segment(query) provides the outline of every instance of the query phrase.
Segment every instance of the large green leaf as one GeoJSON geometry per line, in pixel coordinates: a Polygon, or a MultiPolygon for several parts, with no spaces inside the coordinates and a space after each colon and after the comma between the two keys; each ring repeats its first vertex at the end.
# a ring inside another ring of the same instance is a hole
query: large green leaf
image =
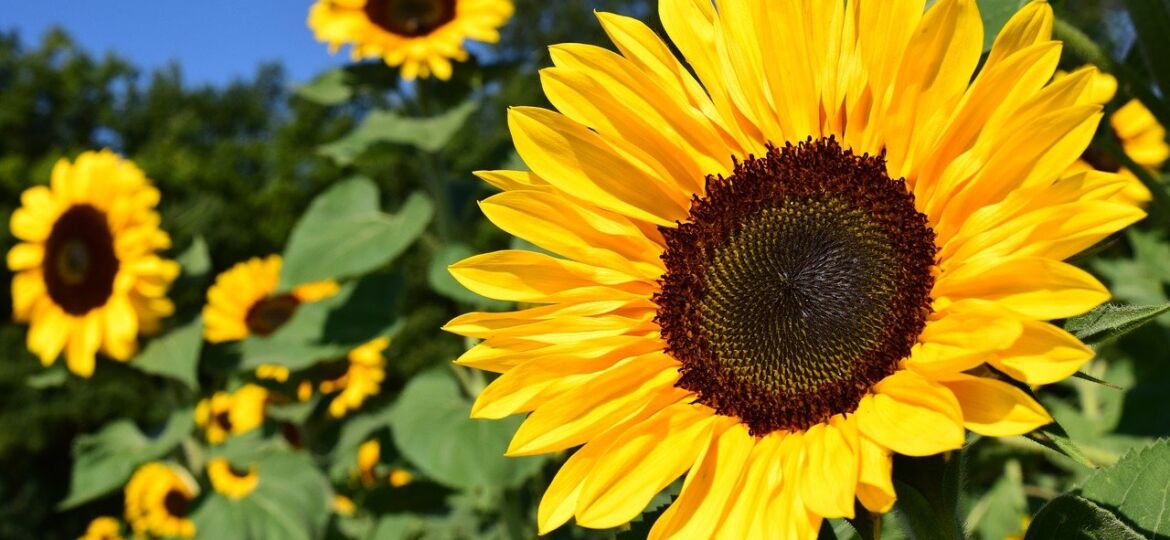
{"type": "Polygon", "coordinates": [[[984,52],[989,51],[998,35],[1007,22],[1028,0],[977,0],[984,27],[984,52]]]}
{"type": "Polygon", "coordinates": [[[397,214],[386,214],[380,210],[378,189],[371,180],[360,177],[341,182],[317,198],[292,231],[284,256],[281,273],[281,290],[288,290],[300,284],[330,279],[340,279],[362,275],[386,265],[408,248],[426,228],[433,216],[433,205],[426,196],[416,193],[410,196],[397,214]]]}
{"type": "Polygon", "coordinates": [[[189,323],[151,341],[141,353],[131,362],[132,366],[144,372],[174,379],[183,383],[192,390],[198,390],[197,369],[203,342],[203,330],[201,318],[197,318],[189,323]]]}
{"type": "Polygon", "coordinates": [[[1000,540],[1018,534],[1021,530],[1023,519],[1030,514],[1027,507],[1027,500],[1024,490],[1023,474],[1019,461],[1012,459],[1005,464],[1004,473],[980,499],[973,506],[966,521],[967,528],[978,533],[978,537],[987,540],[1000,540]]]}
{"type": "Polygon", "coordinates": [[[1131,529],[1107,510],[1084,498],[1071,494],[1066,494],[1054,499],[1044,506],[1031,522],[1026,533],[1025,540],[1144,540],[1142,536],[1131,529]]]}
{"type": "Polygon", "coordinates": [[[1086,314],[1067,320],[1065,328],[1083,342],[1096,345],[1111,342],[1137,329],[1170,311],[1170,304],[1147,306],[1132,306],[1108,304],[1101,306],[1086,314]]]}
{"type": "Polygon", "coordinates": [[[300,306],[292,318],[276,332],[266,337],[253,336],[243,341],[241,369],[251,370],[263,364],[283,365],[295,371],[309,367],[322,360],[341,358],[353,348],[377,337],[391,336],[396,332],[398,321],[395,306],[402,282],[396,275],[371,275],[342,287],[338,294],[320,301],[300,306]]]}
{"type": "Polygon", "coordinates": [[[102,496],[122,487],[137,467],[146,462],[160,458],[176,447],[192,430],[194,424],[192,408],[184,408],[173,412],[165,425],[153,434],[144,434],[131,420],[120,420],[110,423],[96,434],[80,436],[76,441],[73,450],[73,464],[69,495],[58,507],[66,510],[102,496]]]}
{"type": "Polygon", "coordinates": [[[272,452],[253,462],[233,461],[235,468],[245,469],[255,465],[259,480],[256,489],[241,499],[231,500],[214,491],[210,492],[192,515],[197,531],[197,538],[215,540],[231,538],[245,540],[310,540],[322,537],[328,517],[331,488],[307,454],[290,452],[272,452]]]}
{"type": "Polygon", "coordinates": [[[1163,440],[1138,450],[1132,450],[1111,467],[1097,471],[1081,485],[1081,495],[1115,514],[1118,518],[1152,538],[1170,538],[1170,441],[1163,440]]]}
{"type": "Polygon", "coordinates": [[[462,395],[456,382],[443,368],[418,375],[407,385],[391,413],[391,423],[394,442],[403,455],[429,477],[442,484],[456,488],[467,488],[475,486],[518,486],[541,466],[544,460],[538,457],[508,458],[503,455],[513,434],[522,420],[517,417],[500,420],[473,420],[469,418],[471,402],[462,395]]]}
{"type": "Polygon", "coordinates": [[[322,105],[329,106],[341,104],[348,100],[353,94],[352,89],[349,84],[350,75],[345,68],[338,68],[321,73],[309,83],[298,86],[295,90],[296,95],[309,101],[322,105]]]}
{"type": "Polygon", "coordinates": [[[353,132],[338,140],[320,148],[320,153],[331,158],[340,165],[349,165],[372,145],[379,143],[391,143],[409,145],[426,152],[437,152],[445,147],[454,135],[461,129],[468,119],[478,108],[478,103],[471,100],[446,111],[440,115],[428,118],[415,118],[405,117],[391,111],[372,111],[353,132]]]}

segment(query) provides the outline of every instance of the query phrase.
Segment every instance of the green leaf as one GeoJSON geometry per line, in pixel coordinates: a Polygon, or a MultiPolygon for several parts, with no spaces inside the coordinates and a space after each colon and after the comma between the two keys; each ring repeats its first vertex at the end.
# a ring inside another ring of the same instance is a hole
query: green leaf
{"type": "Polygon", "coordinates": [[[1065,456],[1077,463],[1090,468],[1095,468],[1096,464],[1089,460],[1079,448],[1071,439],[1065,429],[1055,421],[1027,434],[1027,438],[1041,445],[1065,456]]]}
{"type": "Polygon", "coordinates": [[[65,384],[69,379],[70,375],[63,363],[58,363],[54,365],[30,375],[25,381],[26,385],[31,388],[40,390],[59,387],[65,384]]]}
{"type": "Polygon", "coordinates": [[[189,278],[193,277],[196,278],[207,275],[211,270],[212,266],[209,249],[205,241],[202,236],[196,236],[191,245],[176,258],[182,269],[182,275],[189,278]]]}
{"type": "Polygon", "coordinates": [[[1128,10],[1137,36],[1137,42],[1154,81],[1163,92],[1170,92],[1170,57],[1166,53],[1170,48],[1170,0],[1125,0],[1124,3],[1128,10]]]}
{"type": "Polygon", "coordinates": [[[426,118],[414,118],[404,117],[390,111],[372,111],[353,132],[334,142],[323,146],[319,150],[321,154],[332,159],[340,165],[349,165],[372,145],[379,143],[391,143],[409,145],[426,152],[437,152],[445,147],[450,140],[462,127],[479,106],[475,101],[468,101],[437,116],[426,118]]]}
{"type": "Polygon", "coordinates": [[[1004,466],[1003,473],[987,493],[983,495],[973,507],[966,521],[967,527],[978,532],[981,539],[999,539],[1008,538],[1021,532],[1023,520],[1030,515],[1024,490],[1023,473],[1019,460],[1011,459],[1004,466]]]}
{"type": "Polygon", "coordinates": [[[1108,511],[1088,500],[1073,494],[1066,494],[1049,501],[1031,521],[1024,540],[1142,540],[1145,538],[1134,531],[1108,511]]]}
{"type": "Polygon", "coordinates": [[[371,540],[414,540],[424,533],[427,528],[424,520],[413,514],[391,514],[383,517],[379,520],[372,533],[367,537],[371,540]]]}
{"type": "Polygon", "coordinates": [[[130,365],[144,372],[177,380],[183,383],[192,390],[198,390],[199,386],[197,377],[198,365],[203,342],[203,330],[201,318],[197,318],[189,323],[151,341],[139,355],[133,359],[130,365]]]}
{"type": "Polygon", "coordinates": [[[976,0],[983,21],[984,29],[984,41],[983,52],[989,51],[998,35],[1008,21],[1028,0],[976,0]]]}
{"type": "Polygon", "coordinates": [[[496,420],[473,420],[469,418],[471,402],[462,395],[456,381],[443,369],[436,369],[417,376],[407,385],[391,413],[392,432],[395,444],[403,455],[429,477],[444,485],[456,488],[483,486],[516,487],[540,468],[544,461],[541,457],[509,458],[503,455],[513,434],[523,419],[518,417],[496,420]]]}
{"type": "Polygon", "coordinates": [[[1149,537],[1170,538],[1170,441],[1162,440],[1144,448],[1130,451],[1111,467],[1098,470],[1082,483],[1080,495],[1115,514],[1118,518],[1149,537]]]}
{"type": "Polygon", "coordinates": [[[284,254],[281,275],[281,290],[287,291],[298,285],[330,279],[342,279],[361,275],[383,267],[405,251],[425,230],[433,215],[433,203],[425,196],[416,192],[408,198],[397,214],[386,214],[380,210],[378,189],[371,180],[360,177],[341,182],[315,199],[293,230],[284,254]]]}
{"type": "Polygon", "coordinates": [[[323,536],[328,517],[331,488],[310,458],[303,453],[285,452],[273,452],[253,462],[233,461],[233,465],[243,470],[255,465],[260,482],[253,492],[238,500],[231,500],[212,490],[192,515],[198,539],[246,538],[251,539],[312,540],[323,536]]]}
{"type": "Polygon", "coordinates": [[[1170,304],[1151,306],[1128,306],[1108,304],[1099,307],[1084,315],[1068,320],[1064,328],[1086,344],[1099,345],[1113,341],[1145,325],[1170,310],[1170,304]]]}
{"type": "Polygon", "coordinates": [[[62,510],[72,508],[102,496],[122,487],[139,465],[162,457],[176,447],[191,431],[194,425],[193,412],[189,407],[173,412],[165,425],[154,435],[145,434],[129,420],[119,420],[111,423],[95,434],[81,436],[76,440],[73,450],[73,464],[69,494],[59,506],[62,510]]]}
{"type": "Polygon", "coordinates": [[[961,450],[927,457],[916,458],[898,455],[894,460],[893,478],[897,498],[894,509],[904,532],[912,539],[957,540],[962,537],[958,513],[958,498],[962,482],[965,455],[961,450]]]}
{"type": "Polygon", "coordinates": [[[1075,372],[1072,377],[1106,387],[1115,390],[1125,390],[1122,387],[1117,385],[1082,372],[1075,372]]]}
{"type": "Polygon", "coordinates": [[[349,85],[349,73],[344,67],[324,72],[308,83],[297,87],[294,91],[297,96],[312,102],[326,106],[338,105],[347,101],[352,97],[352,89],[349,85]]]}
{"type": "Polygon", "coordinates": [[[255,336],[247,338],[241,345],[242,360],[239,367],[244,370],[252,370],[263,364],[283,365],[294,372],[309,367],[322,360],[342,358],[353,348],[381,336],[392,337],[398,330],[397,310],[390,308],[396,304],[402,281],[397,276],[377,274],[364,277],[356,282],[346,284],[335,296],[300,306],[292,318],[276,332],[266,337],[255,336]]]}

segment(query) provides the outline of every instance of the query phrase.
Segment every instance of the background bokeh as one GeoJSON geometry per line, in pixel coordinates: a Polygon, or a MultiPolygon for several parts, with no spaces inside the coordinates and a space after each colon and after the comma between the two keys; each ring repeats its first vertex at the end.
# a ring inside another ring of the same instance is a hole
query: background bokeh
{"type": "MultiPolygon", "coordinates": [[[[485,221],[474,203],[493,191],[470,171],[519,167],[504,122],[508,105],[545,105],[536,70],[549,65],[546,45],[564,42],[607,44],[592,11],[612,11],[639,18],[658,28],[654,0],[517,0],[515,15],[497,46],[473,48],[473,60],[458,66],[452,81],[401,82],[396,72],[377,61],[349,64],[344,54],[331,58],[302,24],[295,52],[319,57],[296,65],[296,77],[280,64],[263,64],[238,79],[227,65],[220,74],[203,62],[193,78],[181,62],[166,64],[125,53],[88,49],[83,36],[0,20],[0,223],[7,223],[23,189],[46,182],[54,162],[90,149],[110,148],[136,162],[162,191],[162,226],[173,236],[176,257],[202,242],[207,246],[208,266],[185,260],[200,271],[181,279],[171,292],[179,311],[168,323],[176,326],[199,314],[211,277],[246,258],[282,252],[290,232],[315,197],[344,179],[360,176],[373,180],[388,211],[396,211],[413,192],[425,192],[436,206],[430,227],[388,269],[403,282],[382,308],[397,315],[383,392],[363,407],[362,422],[374,422],[399,399],[407,385],[420,380],[418,392],[446,392],[432,369],[454,360],[469,344],[438,329],[459,312],[507,307],[475,299],[435,271],[462,256],[507,247],[515,241],[485,221]],[[359,127],[374,111],[390,111],[403,117],[442,117],[452,135],[435,151],[422,150],[417,142],[395,142],[394,134],[363,132],[359,127]]],[[[57,507],[69,492],[76,441],[117,419],[128,419],[149,432],[200,394],[187,384],[104,360],[91,380],[69,376],[58,366],[48,371],[24,348],[25,327],[11,323],[11,291],[0,287],[0,490],[0,539],[76,538],[95,515],[121,515],[120,492],[63,510],[57,507]]],[[[362,520],[333,521],[328,534],[341,538],[381,537],[464,538],[532,538],[535,504],[563,456],[508,469],[506,481],[466,487],[428,466],[400,458],[394,437],[382,430],[383,454],[414,468],[415,482],[404,488],[385,487],[363,500],[362,520]]],[[[1044,390],[1043,400],[1090,460],[1103,464],[1114,463],[1128,450],[1170,433],[1170,416],[1163,413],[1170,388],[1170,322],[1165,319],[1104,346],[1087,372],[1119,388],[1076,379],[1044,390]]],[[[1024,438],[976,441],[968,454],[962,504],[970,532],[981,539],[1020,533],[1029,514],[1088,474],[1087,469],[1024,438]]],[[[1149,220],[1077,262],[1102,278],[1122,303],[1145,305],[1170,302],[1170,243],[1166,236],[1167,212],[1157,208],[1149,220]]],[[[1124,6],[1109,0],[1054,1],[1059,16],[1084,32],[1116,62],[1140,74],[1149,74],[1124,6]]],[[[336,456],[355,450],[345,427],[359,421],[315,425],[316,445],[304,450],[315,460],[341,469],[329,477],[344,490],[349,466],[336,456]]],[[[222,388],[234,368],[206,352],[197,375],[200,389],[222,388]]],[[[237,2],[204,2],[202,27],[231,18],[237,2]]],[[[988,32],[995,30],[1019,2],[985,2],[988,32]]],[[[267,9],[292,9],[278,19],[303,19],[307,7],[291,2],[266,2],[267,9]]],[[[121,12],[126,30],[151,26],[151,13],[121,12]]],[[[612,537],[621,531],[592,533],[566,528],[560,537],[612,537]]],[[[1070,50],[1061,67],[1074,69],[1087,61],[1070,50]]],[[[14,243],[5,226],[0,233],[0,252],[14,243]]],[[[226,49],[249,50],[253,42],[226,43],[226,49]]],[[[0,267],[0,283],[9,284],[12,273],[0,267]]],[[[1134,93],[1124,84],[1118,103],[1134,93]]],[[[507,459],[489,455],[485,467],[507,459]]]]}

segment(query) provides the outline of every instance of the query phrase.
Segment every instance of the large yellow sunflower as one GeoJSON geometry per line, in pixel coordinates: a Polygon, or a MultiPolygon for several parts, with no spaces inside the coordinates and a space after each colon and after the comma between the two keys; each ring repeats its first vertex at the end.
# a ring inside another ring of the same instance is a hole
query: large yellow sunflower
{"type": "Polygon", "coordinates": [[[142,465],[130,479],[125,488],[125,516],[137,536],[170,537],[194,537],[195,525],[188,516],[191,504],[198,494],[198,487],[187,472],[172,465],[156,462],[142,465]]]}
{"type": "Polygon", "coordinates": [[[380,57],[390,66],[401,66],[401,76],[408,80],[433,75],[442,80],[449,80],[452,74],[452,61],[465,61],[468,56],[464,46],[465,39],[494,44],[499,41],[499,29],[511,17],[514,8],[511,0],[318,0],[309,11],[308,24],[320,41],[329,43],[331,52],[336,52],[342,44],[351,43],[353,59],[380,57]]]}
{"type": "Polygon", "coordinates": [[[340,287],[334,280],[301,285],[288,294],[274,295],[279,283],[282,258],[278,255],[271,255],[265,258],[254,258],[236,265],[219,275],[207,294],[208,301],[203,310],[205,339],[213,343],[240,340],[252,335],[267,336],[273,333],[291,318],[301,304],[316,301],[336,294],[340,287]]]}
{"type": "Polygon", "coordinates": [[[64,351],[67,367],[78,376],[90,377],[94,370],[97,351],[119,361],[129,361],[137,351],[137,334],[157,331],[161,319],[172,314],[174,305],[165,297],[168,289],[179,273],[179,265],[155,254],[170,247],[170,237],[159,228],[160,218],[155,209],[161,195],[139,168],[109,151],[82,153],[72,164],[63,158],[53,167],[50,186],[36,186],[22,193],[22,206],[11,215],[11,232],[20,241],[8,253],[8,267],[16,273],[12,283],[14,320],[29,323],[28,347],[48,367],[64,351]]]}
{"type": "Polygon", "coordinates": [[[487,419],[527,413],[507,452],[518,457],[579,447],[553,480],[538,509],[539,530],[544,534],[574,518],[581,527],[612,528],[638,516],[655,494],[685,474],[680,495],[654,526],[651,538],[815,538],[822,518],[854,515],[854,500],[878,513],[894,504],[890,453],[920,456],[958,449],[968,430],[990,436],[1020,435],[1051,421],[1045,409],[1006,378],[1038,386],[1069,377],[1093,352],[1050,321],[1085,313],[1111,296],[1097,280],[1063,260],[1144,216],[1138,207],[1109,200],[1127,184],[1110,172],[1064,173],[1088,144],[1103,113],[1090,99],[1091,68],[1052,82],[1062,45],[1051,40],[1052,11],[1043,1],[1029,4],[1009,21],[978,73],[984,33],[975,0],[938,0],[924,13],[925,0],[852,0],[841,2],[734,0],[661,0],[660,20],[690,69],[646,25],[627,17],[598,15],[619,52],[574,43],[551,48],[555,67],[540,72],[545,93],[560,112],[518,106],[508,113],[515,147],[532,172],[484,172],[481,177],[505,191],[482,202],[484,213],[501,228],[557,255],[512,249],[473,257],[450,267],[459,282],[483,296],[540,306],[510,313],[468,313],[445,326],[451,332],[485,340],[457,360],[462,365],[503,373],[477,398],[472,415],[487,419]]]}
{"type": "MultiPolygon", "coordinates": [[[[1166,141],[1166,130],[1138,99],[1131,99],[1113,113],[1109,120],[1109,124],[1126,154],[1139,165],[1155,173],[1160,170],[1170,156],[1170,146],[1166,141]]],[[[1123,202],[1141,204],[1149,202],[1153,196],[1132,170],[1122,167],[1114,158],[1090,150],[1070,168],[1071,172],[1099,169],[1118,173],[1128,181],[1127,188],[1114,197],[1123,202]]],[[[1105,105],[1115,98],[1118,86],[1117,80],[1111,75],[1098,72],[1094,81],[1092,94],[1094,102],[1105,105]]]]}

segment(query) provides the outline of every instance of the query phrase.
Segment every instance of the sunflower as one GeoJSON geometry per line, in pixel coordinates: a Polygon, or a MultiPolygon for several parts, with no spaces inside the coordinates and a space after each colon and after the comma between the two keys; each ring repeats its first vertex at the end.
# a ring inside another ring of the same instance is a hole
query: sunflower
{"type": "Polygon", "coordinates": [[[250,431],[263,424],[265,407],[269,396],[268,390],[258,385],[247,384],[232,393],[224,392],[217,392],[209,398],[202,399],[197,405],[194,414],[197,425],[205,431],[208,442],[215,444],[223,443],[230,435],[239,435],[250,431]]]}
{"type": "MultiPolygon", "coordinates": [[[[1166,142],[1166,131],[1148,109],[1137,99],[1132,99],[1115,111],[1110,118],[1110,127],[1120,142],[1125,153],[1139,165],[1153,172],[1160,170],[1170,156],[1170,146],[1166,142]]],[[[1152,195],[1148,189],[1132,171],[1122,166],[1110,157],[1090,149],[1069,170],[1075,172],[1096,169],[1117,172],[1129,182],[1125,189],[1116,196],[1119,201],[1135,204],[1143,204],[1151,201],[1152,195]]],[[[1116,95],[1118,84],[1114,76],[1099,72],[1094,79],[1092,94],[1093,102],[1105,105],[1112,101],[1116,95]]]]}
{"type": "Polygon", "coordinates": [[[1094,353],[1051,321],[1084,313],[1111,297],[1097,279],[1062,261],[1144,216],[1139,208],[1110,199],[1127,184],[1115,174],[1092,171],[1065,175],[1093,135],[1103,113],[1088,95],[1094,72],[1088,68],[1052,82],[1062,46],[1050,38],[1054,15],[1047,3],[1031,2],[1009,21],[980,68],[984,29],[974,0],[894,0],[807,2],[661,0],[659,14],[686,67],[648,26],[628,17],[598,15],[619,52],[574,43],[552,47],[554,67],[540,72],[545,93],[558,112],[521,106],[508,111],[513,142],[531,172],[483,172],[480,177],[505,191],[480,203],[493,223],[547,251],[507,250],[476,256],[450,266],[455,279],[482,296],[538,306],[508,313],[470,313],[448,322],[447,331],[482,340],[456,362],[501,374],[477,398],[472,416],[493,419],[527,412],[507,451],[513,457],[577,449],[552,481],[537,510],[543,534],[571,520],[590,528],[616,527],[638,516],[657,493],[685,474],[678,497],[653,526],[651,538],[815,538],[823,518],[853,517],[855,500],[873,512],[886,512],[894,502],[891,455],[925,456],[961,448],[967,430],[992,437],[1021,435],[1051,421],[1044,408],[1015,384],[1044,385],[1071,376],[1094,353]]]}
{"type": "Polygon", "coordinates": [[[356,473],[364,486],[369,487],[373,485],[376,479],[377,472],[376,469],[381,457],[381,446],[379,441],[375,439],[361,444],[358,449],[357,456],[357,468],[356,473]]]}
{"type": "Polygon", "coordinates": [[[338,378],[322,382],[318,388],[324,395],[340,391],[338,395],[334,397],[329,406],[329,413],[335,418],[342,418],[347,412],[357,410],[367,398],[378,394],[385,375],[385,360],[383,353],[390,343],[389,338],[377,338],[351,351],[347,357],[348,366],[345,373],[338,378]]]}
{"type": "Polygon", "coordinates": [[[171,247],[170,237],[159,228],[160,218],[155,209],[161,196],[139,168],[109,151],[81,153],[73,163],[60,159],[52,169],[50,186],[35,186],[22,193],[21,206],[11,215],[11,233],[20,241],[8,253],[8,267],[17,274],[12,280],[13,318],[19,322],[29,322],[28,347],[48,367],[63,351],[69,370],[83,378],[93,375],[96,354],[99,350],[115,360],[129,361],[137,351],[137,334],[157,332],[160,320],[172,314],[174,307],[165,295],[180,271],[177,263],[160,258],[155,252],[171,247]]]}
{"type": "Polygon", "coordinates": [[[465,61],[469,57],[463,43],[467,39],[488,43],[499,42],[499,30],[513,14],[512,0],[318,0],[311,8],[307,24],[314,32],[318,41],[327,42],[334,54],[344,43],[352,44],[352,57],[356,60],[380,56],[390,67],[401,66],[401,76],[408,80],[432,75],[442,80],[449,80],[452,74],[452,61],[465,61]]]}
{"type": "Polygon", "coordinates": [[[209,460],[207,467],[207,475],[214,490],[229,499],[236,500],[242,499],[254,491],[260,482],[259,476],[255,467],[244,470],[236,470],[228,460],[221,458],[209,460]]]}
{"type": "Polygon", "coordinates": [[[205,340],[214,343],[241,340],[252,335],[265,336],[270,335],[291,319],[300,305],[332,296],[339,290],[338,283],[331,281],[318,282],[300,286],[285,294],[275,294],[279,281],[282,259],[279,255],[271,255],[266,258],[254,258],[236,265],[219,275],[207,295],[207,303],[203,310],[205,340]]]}
{"type": "Polygon", "coordinates": [[[79,538],[79,540],[122,540],[121,531],[121,525],[115,518],[107,516],[103,516],[93,519],[88,526],[84,535],[79,538]]]}
{"type": "Polygon", "coordinates": [[[395,467],[391,469],[388,479],[390,485],[394,488],[400,488],[409,485],[413,480],[413,474],[409,471],[405,469],[395,467]]]}
{"type": "Polygon", "coordinates": [[[331,505],[332,510],[339,515],[348,517],[354,515],[356,511],[356,506],[352,499],[343,495],[335,494],[333,497],[331,505]]]}
{"type": "Polygon", "coordinates": [[[198,494],[197,486],[187,472],[174,466],[157,462],[142,465],[132,476],[125,489],[125,516],[137,536],[176,537],[191,538],[195,533],[195,525],[188,517],[191,504],[198,494]]]}

